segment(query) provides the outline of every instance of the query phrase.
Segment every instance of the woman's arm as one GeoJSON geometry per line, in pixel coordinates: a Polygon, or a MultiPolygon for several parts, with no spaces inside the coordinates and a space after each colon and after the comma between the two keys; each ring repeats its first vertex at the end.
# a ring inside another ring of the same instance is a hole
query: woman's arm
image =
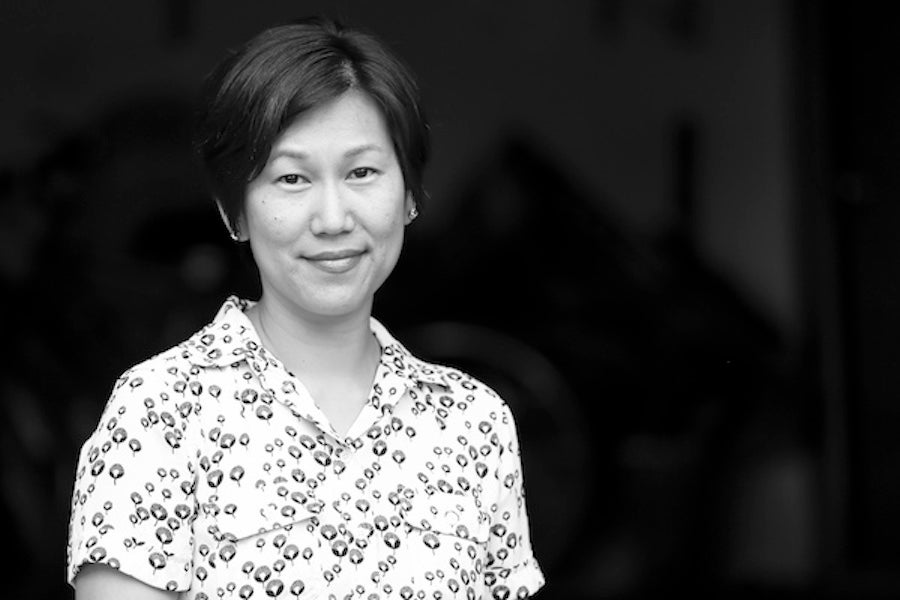
{"type": "Polygon", "coordinates": [[[75,596],[76,600],[120,600],[124,598],[131,600],[174,600],[177,596],[177,592],[170,592],[153,587],[106,565],[98,564],[89,564],[82,567],[74,582],[76,592],[75,596]]]}

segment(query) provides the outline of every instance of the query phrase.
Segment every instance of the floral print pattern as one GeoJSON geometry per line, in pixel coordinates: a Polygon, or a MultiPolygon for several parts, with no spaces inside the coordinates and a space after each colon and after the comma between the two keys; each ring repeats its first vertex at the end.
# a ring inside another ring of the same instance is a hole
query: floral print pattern
{"type": "Polygon", "coordinates": [[[72,582],[83,563],[104,563],[149,584],[197,600],[220,598],[366,598],[429,599],[526,598],[545,583],[531,548],[515,422],[507,405],[487,386],[459,370],[417,360],[373,318],[370,325],[383,350],[368,401],[347,435],[339,437],[299,380],[262,346],[245,312],[251,302],[231,296],[211,323],[185,342],[128,370],[118,379],[96,429],[81,449],[72,500],[68,552],[68,580],[72,582]]]}

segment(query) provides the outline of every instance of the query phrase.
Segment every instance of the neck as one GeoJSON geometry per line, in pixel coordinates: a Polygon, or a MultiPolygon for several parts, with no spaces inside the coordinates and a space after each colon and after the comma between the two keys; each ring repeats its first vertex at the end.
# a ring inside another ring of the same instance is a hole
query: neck
{"type": "Polygon", "coordinates": [[[377,361],[380,351],[377,341],[371,333],[368,314],[360,314],[341,318],[312,320],[299,318],[292,312],[262,298],[248,313],[265,347],[284,363],[286,367],[303,380],[320,380],[332,377],[355,377],[362,373],[368,373],[377,361]]]}

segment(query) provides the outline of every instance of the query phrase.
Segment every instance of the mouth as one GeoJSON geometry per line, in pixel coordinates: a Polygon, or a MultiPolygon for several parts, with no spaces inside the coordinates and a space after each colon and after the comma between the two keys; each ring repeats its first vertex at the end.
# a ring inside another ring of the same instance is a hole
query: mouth
{"type": "Polygon", "coordinates": [[[326,251],[306,256],[307,260],[318,261],[340,260],[356,256],[363,254],[364,250],[352,249],[341,249],[343,250],[330,251],[326,251]]]}
{"type": "Polygon", "coordinates": [[[328,273],[335,274],[339,274],[349,271],[359,263],[366,251],[357,249],[340,249],[342,250],[320,252],[315,254],[308,255],[304,257],[310,264],[319,269],[328,273]]]}

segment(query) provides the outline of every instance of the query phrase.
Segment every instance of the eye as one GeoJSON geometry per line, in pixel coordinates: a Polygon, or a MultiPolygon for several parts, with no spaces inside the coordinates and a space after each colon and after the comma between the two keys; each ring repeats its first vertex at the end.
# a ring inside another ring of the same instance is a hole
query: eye
{"type": "Polygon", "coordinates": [[[300,175],[291,173],[292,174],[286,174],[278,177],[276,181],[290,185],[295,185],[299,183],[301,179],[300,175]]]}
{"type": "Polygon", "coordinates": [[[376,174],[377,172],[376,170],[370,167],[359,167],[350,171],[349,177],[352,179],[365,179],[370,177],[376,174]]]}

